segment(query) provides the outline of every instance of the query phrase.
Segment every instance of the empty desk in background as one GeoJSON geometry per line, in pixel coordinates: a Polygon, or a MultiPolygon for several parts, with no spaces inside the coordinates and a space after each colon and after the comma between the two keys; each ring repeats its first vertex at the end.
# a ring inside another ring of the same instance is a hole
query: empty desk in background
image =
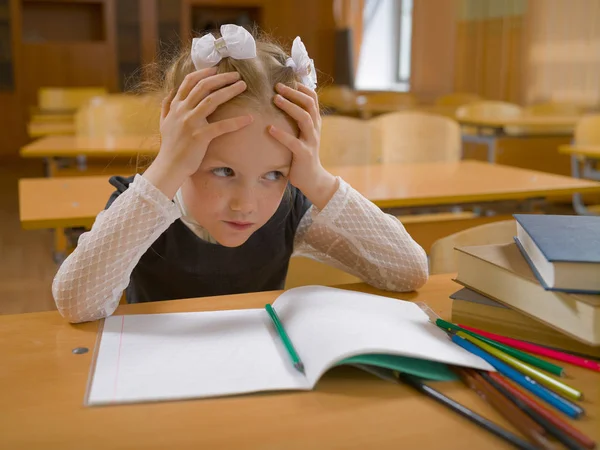
{"type": "Polygon", "coordinates": [[[159,148],[159,141],[158,136],[131,136],[96,138],[91,138],[75,136],[45,136],[21,148],[20,155],[24,158],[42,158],[47,161],[48,175],[53,177],[58,169],[58,161],[62,159],[76,160],[81,170],[85,170],[87,159],[92,158],[108,159],[113,158],[131,158],[139,156],[155,156],[159,148]]]}
{"type": "MultiPolygon", "coordinates": [[[[578,192],[600,192],[600,183],[475,161],[462,161],[455,163],[436,163],[351,166],[329,168],[332,173],[340,176],[367,198],[383,209],[412,208],[441,206],[482,205],[492,209],[497,202],[508,202],[520,204],[531,200],[563,195],[571,195],[578,192]]],[[[108,198],[115,188],[108,183],[109,176],[19,179],[20,219],[24,229],[90,227],[96,216],[105,206],[108,198]]],[[[406,229],[426,250],[432,242],[438,238],[479,224],[504,219],[506,215],[491,217],[478,217],[463,220],[459,215],[456,219],[449,215],[429,221],[420,214],[405,222],[406,229]]]]}
{"type": "Polygon", "coordinates": [[[47,136],[66,135],[75,135],[75,124],[71,121],[33,121],[28,123],[27,128],[28,134],[31,138],[35,138],[47,136]]]}
{"type": "MultiPolygon", "coordinates": [[[[600,171],[599,167],[600,161],[600,146],[588,145],[580,145],[574,144],[559,147],[559,152],[570,156],[571,160],[571,169],[573,177],[600,181],[600,171]]],[[[575,210],[581,214],[600,214],[600,205],[586,206],[583,201],[581,195],[577,194],[573,198],[573,205],[575,210]]]]}
{"type": "Polygon", "coordinates": [[[488,147],[487,158],[489,162],[496,162],[496,143],[499,138],[506,137],[513,139],[525,139],[529,137],[556,136],[570,136],[581,116],[525,116],[506,118],[476,118],[472,117],[464,118],[457,117],[456,119],[461,125],[475,128],[477,134],[463,134],[463,141],[484,144],[488,147]],[[507,134],[505,128],[510,127],[516,130],[520,128],[519,132],[507,134]],[[567,130],[557,133],[556,128],[567,130]]]}

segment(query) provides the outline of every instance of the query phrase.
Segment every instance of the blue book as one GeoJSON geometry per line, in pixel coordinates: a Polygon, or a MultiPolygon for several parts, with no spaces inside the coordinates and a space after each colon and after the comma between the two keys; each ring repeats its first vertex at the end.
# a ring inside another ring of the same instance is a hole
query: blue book
{"type": "Polygon", "coordinates": [[[529,214],[514,214],[517,224],[517,234],[515,241],[519,249],[527,261],[541,285],[547,290],[589,294],[600,294],[600,216],[539,215],[529,214]]]}

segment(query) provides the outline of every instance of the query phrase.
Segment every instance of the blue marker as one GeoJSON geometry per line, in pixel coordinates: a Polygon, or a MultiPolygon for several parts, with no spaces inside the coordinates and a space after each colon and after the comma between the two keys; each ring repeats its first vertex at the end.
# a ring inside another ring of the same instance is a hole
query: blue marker
{"type": "Polygon", "coordinates": [[[576,419],[580,417],[584,412],[583,408],[565,399],[559,395],[549,390],[530,378],[522,374],[499,360],[470,342],[456,335],[451,335],[452,341],[458,345],[485,360],[503,375],[510,379],[531,392],[555,408],[572,418],[576,419]]]}

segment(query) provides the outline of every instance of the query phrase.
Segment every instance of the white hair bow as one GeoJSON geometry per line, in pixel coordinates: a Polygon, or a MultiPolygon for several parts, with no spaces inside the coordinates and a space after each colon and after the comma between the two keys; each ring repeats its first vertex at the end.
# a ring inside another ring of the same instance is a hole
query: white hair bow
{"type": "Polygon", "coordinates": [[[198,70],[214,66],[220,62],[222,58],[229,57],[236,59],[250,59],[256,57],[256,44],[254,39],[250,33],[243,27],[232,24],[225,24],[220,27],[221,38],[217,39],[210,33],[200,38],[194,38],[192,42],[191,56],[195,67],[198,70]]]}
{"type": "Polygon", "coordinates": [[[296,37],[293,42],[291,54],[291,58],[288,58],[286,62],[286,66],[292,67],[296,73],[300,76],[301,83],[314,91],[317,85],[317,78],[313,60],[309,57],[306,49],[300,37],[296,37]]]}

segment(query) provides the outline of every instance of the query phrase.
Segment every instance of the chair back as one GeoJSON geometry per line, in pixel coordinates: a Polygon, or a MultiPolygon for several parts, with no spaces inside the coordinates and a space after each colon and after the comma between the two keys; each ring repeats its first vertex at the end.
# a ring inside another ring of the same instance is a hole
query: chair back
{"type": "Polygon", "coordinates": [[[458,247],[468,246],[512,243],[516,234],[516,224],[515,220],[506,220],[481,225],[461,231],[437,240],[432,244],[430,252],[430,274],[453,273],[457,272],[457,255],[454,249],[458,247]]]}
{"type": "Polygon", "coordinates": [[[372,128],[373,148],[380,149],[382,163],[458,162],[461,158],[461,134],[459,124],[450,118],[433,114],[407,111],[385,114],[369,121],[372,128]]]}
{"type": "Polygon", "coordinates": [[[371,128],[367,121],[349,117],[332,115],[323,117],[320,145],[320,158],[323,166],[328,167],[344,165],[359,165],[377,163],[381,154],[373,152],[374,148],[371,145],[371,128]]]}

